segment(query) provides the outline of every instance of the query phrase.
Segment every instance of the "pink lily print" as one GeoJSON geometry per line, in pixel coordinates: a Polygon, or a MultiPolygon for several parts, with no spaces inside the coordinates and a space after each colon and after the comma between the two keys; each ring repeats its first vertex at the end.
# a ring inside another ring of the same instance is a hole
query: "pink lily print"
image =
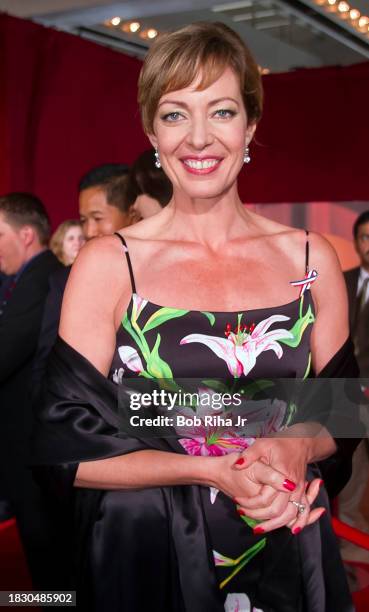
{"type": "Polygon", "coordinates": [[[256,325],[252,324],[251,326],[241,325],[242,314],[238,314],[238,327],[232,332],[228,327],[225,333],[226,338],[219,337],[202,334],[191,334],[184,337],[180,342],[181,345],[196,342],[204,344],[210,348],[217,356],[225,361],[232,376],[238,378],[242,375],[247,376],[254,367],[258,356],[263,352],[269,350],[273,350],[279,360],[283,354],[283,350],[278,340],[293,338],[292,332],[282,328],[267,331],[276,322],[288,321],[289,317],[282,315],[273,315],[262,321],[256,325]]]}
{"type": "MultiPolygon", "coordinates": [[[[200,419],[201,424],[196,425],[176,426],[175,428],[177,433],[180,437],[179,442],[188,454],[195,456],[220,456],[235,452],[241,452],[247,448],[254,442],[254,438],[242,436],[242,431],[234,425],[222,425],[205,424],[207,416],[214,417],[214,411],[211,407],[202,405],[201,400],[203,395],[211,396],[216,394],[211,389],[205,388],[199,388],[198,393],[200,400],[195,409],[181,407],[178,411],[178,414],[187,417],[188,421],[195,418],[200,419]]],[[[230,411],[225,411],[224,406],[220,415],[233,423],[237,422],[237,416],[230,411]]]]}
{"type": "MultiPolygon", "coordinates": [[[[214,417],[214,411],[207,406],[201,406],[201,400],[195,411],[189,408],[183,408],[174,412],[186,417],[189,420],[196,418],[200,419],[201,423],[195,425],[175,426],[176,432],[180,437],[178,441],[188,454],[194,456],[220,456],[235,452],[241,452],[249,447],[256,439],[252,437],[245,437],[239,434],[235,426],[223,426],[209,425],[205,424],[205,417],[210,416],[214,417]]],[[[215,503],[219,490],[214,487],[210,487],[210,500],[213,505],[215,503]]],[[[237,418],[230,412],[225,413],[223,410],[222,415],[231,421],[236,422],[237,418]]],[[[211,396],[214,392],[210,389],[199,389],[199,396],[206,393],[211,396]]]]}
{"type": "Polygon", "coordinates": [[[251,608],[251,604],[248,596],[244,593],[228,593],[224,606],[225,612],[263,612],[262,610],[255,608],[256,607],[251,608]]]}

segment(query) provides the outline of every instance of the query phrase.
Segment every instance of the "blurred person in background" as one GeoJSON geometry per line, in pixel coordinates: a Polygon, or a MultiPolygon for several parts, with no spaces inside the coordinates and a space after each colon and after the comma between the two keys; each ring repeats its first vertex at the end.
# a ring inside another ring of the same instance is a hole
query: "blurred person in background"
{"type": "Polygon", "coordinates": [[[127,200],[126,194],[127,178],[129,167],[124,164],[105,164],[89,170],[81,179],[79,185],[79,212],[84,236],[87,241],[94,237],[110,235],[119,229],[129,226],[136,222],[139,218],[127,200]]]}
{"type": "MultiPolygon", "coordinates": [[[[368,379],[369,375],[369,209],[360,214],[353,226],[353,239],[355,248],[360,260],[360,265],[344,272],[349,304],[350,333],[353,340],[361,377],[368,379]]],[[[353,459],[353,470],[351,479],[339,497],[339,518],[348,524],[369,533],[369,450],[368,439],[364,439],[360,444],[355,452],[353,459]]],[[[344,559],[369,562],[369,553],[347,542],[343,542],[342,553],[344,559]]],[[[368,436],[369,431],[368,404],[361,406],[361,417],[366,426],[368,436]]]]}
{"type": "MultiPolygon", "coordinates": [[[[79,214],[83,237],[87,241],[93,238],[112,234],[119,229],[129,226],[138,221],[139,217],[127,198],[127,185],[129,166],[125,164],[112,163],[98,166],[88,171],[81,179],[78,186],[79,196],[79,214]]],[[[70,265],[59,270],[50,277],[49,283],[50,287],[45,306],[38,346],[33,371],[33,393],[35,402],[39,394],[45,370],[47,357],[56,339],[59,325],[61,309],[64,291],[71,269],[70,265]]]]}
{"type": "Polygon", "coordinates": [[[44,306],[48,290],[48,277],[61,266],[54,254],[48,249],[50,222],[44,206],[36,196],[28,193],[11,193],[0,198],[0,269],[6,276],[1,288],[0,307],[0,489],[10,503],[18,524],[35,582],[41,570],[38,564],[43,563],[43,552],[47,528],[40,509],[40,494],[33,481],[31,473],[26,466],[29,461],[28,447],[32,424],[32,410],[29,391],[32,362],[35,355],[44,306]]]}
{"type": "Polygon", "coordinates": [[[355,346],[355,353],[360,369],[360,375],[363,377],[369,377],[369,209],[360,215],[355,222],[353,228],[353,236],[355,249],[360,259],[360,265],[344,273],[349,301],[350,330],[355,346]]]}
{"type": "Polygon", "coordinates": [[[77,220],[66,220],[60,224],[52,236],[50,242],[50,248],[59,260],[64,266],[70,266],[74,261],[80,249],[85,242],[85,239],[82,230],[81,222],[77,220]]]}
{"type": "MultiPolygon", "coordinates": [[[[128,205],[126,195],[126,184],[129,168],[126,164],[114,164],[101,165],[90,170],[81,179],[78,186],[79,196],[79,206],[80,222],[84,239],[88,241],[92,238],[111,234],[119,229],[130,225],[140,218],[128,205]]],[[[49,286],[33,369],[32,378],[32,401],[36,408],[38,404],[48,356],[57,336],[64,290],[71,270],[71,265],[61,267],[54,275],[50,275],[49,286]]],[[[52,537],[55,563],[50,569],[49,575],[44,574],[42,588],[70,588],[69,579],[69,570],[70,552],[73,547],[69,517],[61,504],[57,509],[49,498],[45,498],[48,508],[48,513],[53,524],[53,533],[52,537]]],[[[40,471],[35,477],[42,478],[40,471]]]]}
{"type": "Polygon", "coordinates": [[[142,220],[161,211],[169,202],[173,194],[172,184],[163,170],[156,165],[155,153],[154,148],[143,152],[132,165],[127,186],[127,200],[129,204],[142,220]]]}

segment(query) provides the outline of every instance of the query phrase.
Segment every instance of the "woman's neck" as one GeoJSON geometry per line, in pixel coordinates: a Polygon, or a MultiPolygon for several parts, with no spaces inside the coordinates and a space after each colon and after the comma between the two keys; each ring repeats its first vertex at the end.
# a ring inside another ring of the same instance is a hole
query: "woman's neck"
{"type": "Polygon", "coordinates": [[[208,199],[203,198],[193,199],[187,197],[182,193],[174,192],[171,202],[167,208],[167,230],[171,237],[180,240],[192,241],[211,246],[211,249],[218,248],[227,241],[238,238],[245,234],[245,226],[250,220],[250,214],[240,200],[237,190],[234,190],[216,198],[208,199]]]}

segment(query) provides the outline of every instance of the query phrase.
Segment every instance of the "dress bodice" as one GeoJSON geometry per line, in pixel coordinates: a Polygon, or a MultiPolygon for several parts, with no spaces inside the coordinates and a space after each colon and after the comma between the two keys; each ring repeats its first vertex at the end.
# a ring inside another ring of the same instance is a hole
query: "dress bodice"
{"type": "Polygon", "coordinates": [[[122,378],[140,375],[149,378],[204,377],[243,377],[249,375],[253,378],[268,377],[279,378],[306,377],[310,366],[310,338],[314,316],[314,308],[310,292],[306,290],[300,298],[283,305],[236,312],[216,312],[185,310],[159,306],[134,293],[117,334],[115,352],[109,376],[116,382],[120,382],[122,378]]]}

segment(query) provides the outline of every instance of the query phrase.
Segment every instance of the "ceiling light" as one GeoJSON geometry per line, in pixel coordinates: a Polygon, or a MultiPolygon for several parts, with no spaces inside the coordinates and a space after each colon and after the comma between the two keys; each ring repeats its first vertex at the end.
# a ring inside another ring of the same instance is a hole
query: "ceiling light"
{"type": "Polygon", "coordinates": [[[151,39],[151,40],[157,37],[159,33],[156,29],[152,28],[150,28],[145,30],[144,30],[139,33],[139,36],[144,39],[151,39]]]}
{"type": "Polygon", "coordinates": [[[348,3],[344,1],[341,1],[338,5],[338,9],[341,13],[345,13],[349,11],[350,9],[350,7],[348,3]]]}
{"type": "Polygon", "coordinates": [[[359,19],[358,23],[359,27],[365,27],[369,22],[369,18],[367,16],[363,16],[359,19]]]}
{"type": "Polygon", "coordinates": [[[336,0],[328,0],[328,4],[332,6],[336,4],[336,0]]]}
{"type": "Polygon", "coordinates": [[[121,22],[121,18],[119,17],[113,17],[110,21],[111,25],[116,26],[118,26],[121,22]]]}
{"type": "Polygon", "coordinates": [[[360,12],[356,9],[352,9],[350,12],[350,17],[352,20],[356,20],[359,19],[360,15],[360,12]]]}
{"type": "Polygon", "coordinates": [[[141,27],[139,22],[131,22],[129,25],[129,29],[132,33],[136,33],[140,28],[141,27]]]}

